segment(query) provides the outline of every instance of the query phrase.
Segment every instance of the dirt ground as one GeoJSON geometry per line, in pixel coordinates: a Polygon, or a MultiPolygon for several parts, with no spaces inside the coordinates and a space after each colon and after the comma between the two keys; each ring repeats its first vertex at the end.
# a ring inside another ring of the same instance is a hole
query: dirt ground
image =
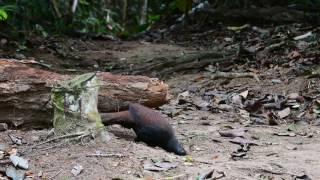
{"type": "MultiPolygon", "coordinates": [[[[28,160],[34,179],[168,179],[197,179],[213,170],[212,179],[267,179],[320,179],[320,127],[313,125],[316,118],[310,118],[294,125],[294,129],[289,129],[295,121],[294,116],[281,119],[279,124],[271,126],[266,123],[250,123],[251,120],[242,115],[238,108],[232,105],[226,106],[225,108],[212,106],[208,109],[196,105],[196,98],[205,98],[204,94],[213,91],[227,96],[240,93],[247,90],[258,97],[267,94],[280,94],[285,96],[291,93],[299,93],[307,90],[314,84],[318,85],[319,79],[307,79],[303,77],[292,76],[288,67],[278,67],[276,68],[263,68],[258,71],[260,82],[252,78],[237,78],[227,81],[219,79],[213,80],[206,77],[204,72],[181,74],[174,75],[164,81],[169,84],[172,96],[170,102],[160,108],[164,115],[170,116],[170,122],[174,128],[177,136],[188,152],[188,156],[178,156],[166,152],[159,148],[153,148],[139,142],[134,142],[134,132],[117,126],[107,127],[111,140],[105,143],[101,142],[92,142],[82,145],[78,144],[58,145],[49,143],[32,149],[34,145],[44,140],[50,130],[33,130],[29,131],[9,130],[0,133],[0,145],[16,148],[22,157],[28,160]],[[237,130],[245,129],[243,139],[249,141],[249,147],[242,147],[238,144],[230,142],[234,137],[222,137],[219,132],[230,129],[237,130]],[[144,167],[147,159],[156,162],[168,161],[174,167],[167,170],[151,171],[144,167]],[[98,152],[119,154],[123,157],[88,157],[87,154],[93,154],[98,152]],[[79,175],[75,176],[70,173],[75,165],[81,165],[84,169],[79,175]],[[9,135],[22,139],[22,145],[14,145],[10,139],[9,135]],[[282,83],[275,83],[274,79],[280,79],[282,83]]],[[[86,67],[85,71],[102,70],[107,71],[106,67],[111,67],[110,70],[116,72],[117,68],[112,62],[139,56],[148,57],[161,56],[165,54],[177,54],[190,51],[196,51],[196,49],[167,44],[159,44],[136,42],[84,41],[70,40],[61,48],[54,52],[39,48],[35,51],[27,53],[26,57],[32,57],[45,63],[55,70],[63,67],[65,71],[80,70],[86,67]],[[65,51],[64,46],[70,49],[65,51]]],[[[57,42],[58,47],[61,42],[57,42]]]]}

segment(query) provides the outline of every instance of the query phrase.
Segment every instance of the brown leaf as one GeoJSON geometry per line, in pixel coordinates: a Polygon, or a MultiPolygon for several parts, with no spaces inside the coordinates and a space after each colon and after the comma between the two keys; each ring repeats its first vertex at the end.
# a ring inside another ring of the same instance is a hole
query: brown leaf
{"type": "Polygon", "coordinates": [[[244,137],[244,136],[247,131],[247,129],[241,128],[239,129],[235,129],[223,131],[219,131],[219,134],[224,137],[244,137]]]}
{"type": "Polygon", "coordinates": [[[237,144],[244,145],[248,144],[249,145],[259,145],[257,143],[251,140],[245,139],[241,137],[236,137],[236,138],[229,140],[231,142],[237,144]]]}
{"type": "Polygon", "coordinates": [[[241,92],[239,95],[243,97],[245,100],[247,98],[249,91],[250,90],[246,90],[246,91],[241,92]]]}
{"type": "Polygon", "coordinates": [[[282,119],[289,116],[291,111],[289,107],[286,108],[280,111],[277,112],[279,113],[277,113],[280,118],[282,119]]]}
{"type": "Polygon", "coordinates": [[[172,163],[167,161],[157,162],[155,163],[150,160],[147,160],[143,162],[143,166],[145,170],[154,171],[164,171],[177,167],[177,164],[176,163],[172,163]]]}

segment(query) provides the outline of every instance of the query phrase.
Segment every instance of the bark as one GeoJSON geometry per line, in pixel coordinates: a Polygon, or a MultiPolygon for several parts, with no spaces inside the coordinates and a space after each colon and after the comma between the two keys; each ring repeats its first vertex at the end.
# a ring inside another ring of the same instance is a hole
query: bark
{"type": "MultiPolygon", "coordinates": [[[[53,113],[50,99],[51,95],[51,89],[57,82],[69,80],[75,76],[69,75],[63,75],[56,73],[30,67],[24,63],[30,63],[30,61],[20,61],[4,59],[0,59],[0,123],[3,122],[16,126],[26,128],[32,127],[33,128],[52,126],[53,113]]],[[[150,107],[157,107],[165,103],[168,97],[168,86],[164,83],[155,78],[151,78],[144,76],[131,76],[115,75],[110,73],[100,72],[97,75],[101,83],[99,94],[99,100],[98,107],[100,112],[111,112],[126,109],[129,102],[138,102],[150,107]]]]}

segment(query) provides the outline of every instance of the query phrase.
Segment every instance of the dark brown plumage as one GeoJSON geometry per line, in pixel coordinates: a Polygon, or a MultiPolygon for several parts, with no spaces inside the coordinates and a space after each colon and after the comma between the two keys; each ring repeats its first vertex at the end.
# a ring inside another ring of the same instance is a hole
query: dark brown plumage
{"type": "Polygon", "coordinates": [[[137,136],[137,139],[144,142],[150,146],[158,146],[164,149],[169,152],[173,152],[178,155],[186,155],[186,152],[182,146],[178,141],[174,133],[173,129],[167,120],[158,112],[147,107],[143,106],[139,104],[129,104],[129,110],[120,112],[112,113],[102,113],[102,120],[105,125],[119,124],[125,127],[129,128],[133,128],[133,129],[137,136]]]}

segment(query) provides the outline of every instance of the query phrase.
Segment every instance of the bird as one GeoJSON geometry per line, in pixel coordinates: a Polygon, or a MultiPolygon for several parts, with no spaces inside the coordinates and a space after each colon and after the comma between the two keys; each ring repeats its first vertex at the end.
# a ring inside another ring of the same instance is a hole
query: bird
{"type": "Polygon", "coordinates": [[[101,118],[104,125],[109,125],[118,124],[126,128],[132,128],[137,136],[136,140],[144,142],[148,145],[153,147],[158,146],[169,152],[173,152],[177,155],[181,155],[182,156],[187,154],[186,150],[183,147],[179,142],[176,137],[173,129],[167,120],[163,117],[161,113],[157,111],[137,103],[129,103],[129,107],[128,110],[124,111],[109,113],[101,113],[101,118]]]}

